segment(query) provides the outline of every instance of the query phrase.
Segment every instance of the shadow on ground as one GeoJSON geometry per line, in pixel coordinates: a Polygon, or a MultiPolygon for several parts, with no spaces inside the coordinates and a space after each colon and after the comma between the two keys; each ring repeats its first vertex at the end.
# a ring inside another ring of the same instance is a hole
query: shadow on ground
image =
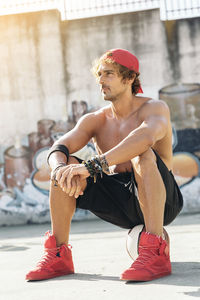
{"type": "MultiPolygon", "coordinates": [[[[200,262],[175,262],[171,264],[173,270],[172,275],[168,276],[148,282],[125,282],[126,284],[133,285],[143,285],[156,284],[182,286],[190,286],[199,288],[200,284],[200,262]]],[[[49,280],[54,281],[74,280],[81,281],[120,281],[119,276],[111,276],[99,274],[77,273],[69,275],[55,278],[49,280]]],[[[200,289],[197,291],[184,293],[187,295],[191,294],[191,296],[200,296],[200,289]]],[[[41,284],[43,281],[36,282],[41,284]]]]}
{"type": "Polygon", "coordinates": [[[9,244],[5,244],[5,245],[0,246],[0,252],[5,251],[5,252],[10,251],[22,251],[27,250],[30,248],[22,246],[17,246],[9,244]]]}
{"type": "Polygon", "coordinates": [[[200,298],[200,288],[196,291],[189,292],[185,292],[182,294],[189,296],[197,297],[200,298]]]}
{"type": "MultiPolygon", "coordinates": [[[[152,283],[158,284],[162,284],[180,286],[192,286],[199,287],[200,285],[200,262],[172,262],[172,274],[169,276],[165,277],[152,281],[152,283]]],[[[149,282],[143,282],[140,284],[149,284],[149,282]]],[[[133,284],[136,282],[130,282],[127,284],[133,284]]]]}

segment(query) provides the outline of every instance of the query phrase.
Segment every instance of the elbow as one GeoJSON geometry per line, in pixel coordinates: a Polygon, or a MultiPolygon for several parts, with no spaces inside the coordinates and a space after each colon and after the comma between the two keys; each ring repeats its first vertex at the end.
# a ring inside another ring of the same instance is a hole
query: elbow
{"type": "Polygon", "coordinates": [[[152,148],[155,143],[156,142],[154,137],[150,134],[147,134],[146,137],[146,142],[147,148],[152,148]]]}

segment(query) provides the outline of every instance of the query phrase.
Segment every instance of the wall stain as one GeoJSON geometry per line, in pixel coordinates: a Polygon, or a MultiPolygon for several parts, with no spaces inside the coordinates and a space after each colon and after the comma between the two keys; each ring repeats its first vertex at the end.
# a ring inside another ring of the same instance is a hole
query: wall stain
{"type": "Polygon", "coordinates": [[[43,102],[45,99],[45,94],[43,86],[41,71],[41,66],[40,49],[39,51],[40,45],[40,30],[39,26],[41,22],[42,17],[42,13],[38,12],[40,13],[30,13],[28,17],[27,15],[26,21],[26,25],[27,35],[29,38],[29,40],[33,40],[33,44],[35,52],[35,58],[34,56],[35,62],[34,60],[36,72],[36,77],[35,79],[37,83],[38,89],[37,87],[38,96],[41,101],[39,101],[40,105],[40,109],[41,115],[44,115],[45,111],[44,110],[43,102]]]}
{"type": "Polygon", "coordinates": [[[175,82],[178,82],[181,76],[180,65],[179,45],[178,26],[176,19],[171,21],[165,21],[164,23],[166,34],[167,41],[166,45],[168,50],[169,56],[169,60],[172,72],[172,75],[175,82]]]}
{"type": "Polygon", "coordinates": [[[191,44],[195,47],[195,41],[197,37],[200,30],[200,18],[192,18],[194,19],[189,19],[185,20],[186,23],[189,29],[190,35],[191,44]]]}
{"type": "Polygon", "coordinates": [[[68,84],[70,81],[70,75],[67,70],[67,57],[66,53],[67,49],[67,37],[68,25],[68,21],[61,21],[61,19],[59,24],[60,32],[61,47],[62,57],[62,65],[64,77],[63,79],[63,83],[65,91],[66,97],[66,104],[67,102],[67,98],[68,92],[70,95],[70,85],[68,84]]]}
{"type": "MultiPolygon", "coordinates": [[[[10,31],[12,30],[12,26],[14,26],[15,25],[17,16],[15,15],[7,16],[1,16],[0,20],[2,24],[1,29],[3,32],[3,38],[1,38],[1,43],[6,45],[7,51],[7,60],[4,62],[0,62],[2,63],[6,63],[7,67],[7,71],[8,77],[7,79],[9,83],[9,99],[10,101],[14,101],[18,99],[19,97],[19,92],[17,83],[16,78],[16,73],[15,66],[13,62],[16,58],[15,53],[15,49],[13,49],[13,40],[10,40],[10,31]]],[[[3,79],[5,78],[1,78],[3,85],[3,79]]]]}

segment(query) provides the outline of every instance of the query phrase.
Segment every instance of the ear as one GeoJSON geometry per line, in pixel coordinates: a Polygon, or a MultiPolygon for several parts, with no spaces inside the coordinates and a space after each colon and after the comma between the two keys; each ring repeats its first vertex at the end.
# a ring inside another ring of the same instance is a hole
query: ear
{"type": "Polygon", "coordinates": [[[133,77],[130,79],[129,79],[131,86],[135,80],[136,76],[136,74],[133,74],[133,77]]]}
{"type": "Polygon", "coordinates": [[[133,74],[132,78],[128,78],[122,79],[122,81],[124,84],[128,84],[132,86],[133,82],[135,81],[136,75],[137,74],[133,74]]]}

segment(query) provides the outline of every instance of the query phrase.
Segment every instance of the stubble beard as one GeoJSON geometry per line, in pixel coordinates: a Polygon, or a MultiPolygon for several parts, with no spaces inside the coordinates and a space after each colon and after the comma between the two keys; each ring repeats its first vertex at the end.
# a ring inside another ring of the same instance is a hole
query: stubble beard
{"type": "Polygon", "coordinates": [[[104,100],[106,101],[115,102],[116,98],[112,97],[106,97],[105,95],[104,100]]]}
{"type": "Polygon", "coordinates": [[[117,100],[116,96],[103,94],[103,97],[105,101],[115,102],[117,100]]]}

